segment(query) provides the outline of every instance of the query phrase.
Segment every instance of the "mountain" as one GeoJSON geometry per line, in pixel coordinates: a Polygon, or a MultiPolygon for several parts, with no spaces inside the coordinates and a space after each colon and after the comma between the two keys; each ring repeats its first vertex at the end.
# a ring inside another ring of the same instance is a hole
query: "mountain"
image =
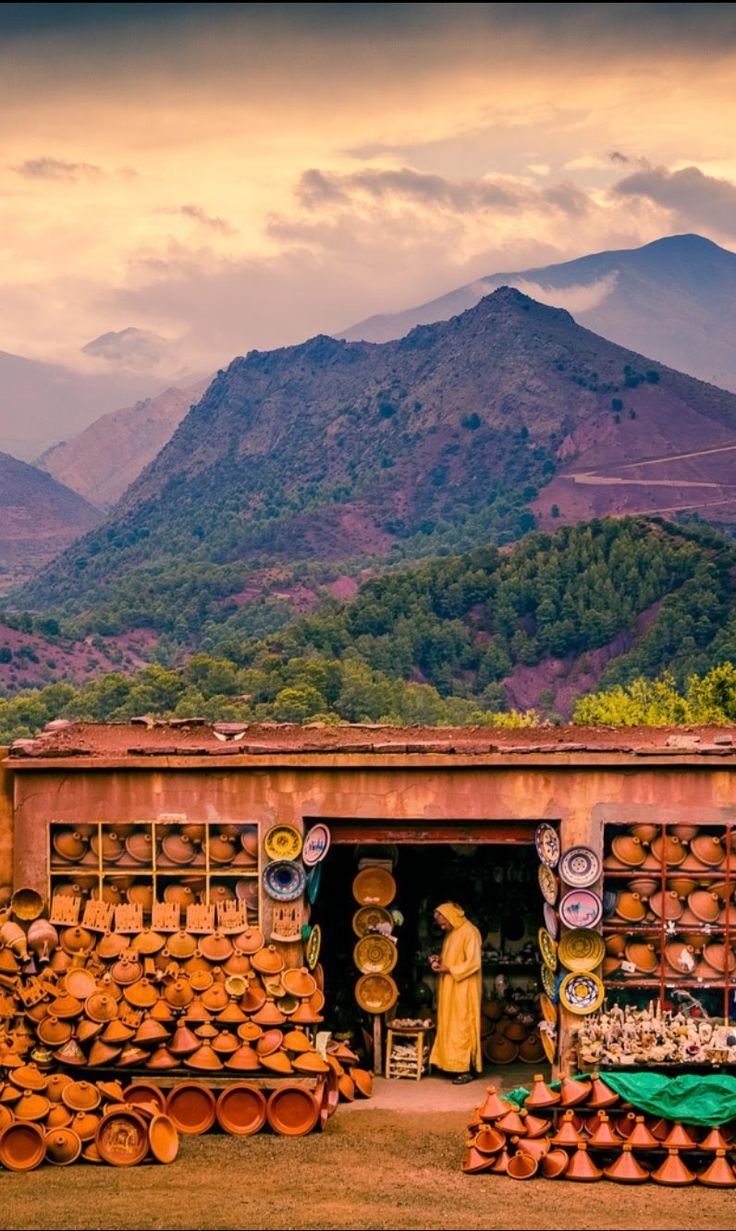
{"type": "Polygon", "coordinates": [[[0,453],[0,591],[6,591],[13,585],[27,578],[76,538],[101,521],[102,513],[77,494],[42,472],[6,453],[0,453]]]}
{"type": "Polygon", "coordinates": [[[482,297],[502,285],[514,286],[540,301],[569,309],[580,324],[611,340],[706,381],[736,392],[736,254],[696,234],[663,238],[637,249],[603,252],[556,265],[488,275],[423,305],[393,314],[373,316],[339,335],[348,340],[382,342],[403,336],[417,325],[445,320],[473,306],[482,297]]]}
{"type": "Polygon", "coordinates": [[[143,399],[132,406],[101,416],[76,436],[51,448],[35,464],[100,508],[109,508],[117,502],[127,488],[165,445],[194,402],[201,397],[209,383],[209,378],[184,389],[169,387],[155,397],[143,399]]]}
{"type": "Polygon", "coordinates": [[[109,331],[86,343],[81,349],[82,353],[91,357],[110,361],[128,368],[150,370],[155,368],[161,361],[166,359],[170,346],[167,340],[159,335],[133,327],[129,327],[119,331],[109,331]]]}
{"type": "Polygon", "coordinates": [[[59,440],[79,431],[101,414],[158,392],[171,381],[153,377],[148,373],[125,369],[90,373],[77,371],[59,364],[47,363],[0,351],[0,448],[28,461],[59,440]]]}
{"type": "MultiPolygon", "coordinates": [[[[207,629],[250,607],[262,591],[259,578],[273,568],[321,582],[410,558],[463,550],[485,542],[511,542],[533,524],[532,501],[541,517],[578,520],[577,501],[594,499],[598,515],[638,502],[639,509],[699,509],[725,522],[736,519],[729,464],[736,444],[736,397],[666,368],[602,339],[577,325],[568,312],[539,304],[517,291],[505,287],[452,320],[418,328],[402,339],[379,345],[317,337],[299,346],[238,358],[215,379],[155,460],[130,487],[105,524],[72,546],[17,597],[19,602],[87,613],[92,626],[119,629],[149,626],[181,640],[206,637],[207,629]],[[550,501],[551,480],[562,486],[550,501]]],[[[264,631],[289,614],[294,590],[281,576],[270,593],[276,603],[249,631],[264,631]]]]}

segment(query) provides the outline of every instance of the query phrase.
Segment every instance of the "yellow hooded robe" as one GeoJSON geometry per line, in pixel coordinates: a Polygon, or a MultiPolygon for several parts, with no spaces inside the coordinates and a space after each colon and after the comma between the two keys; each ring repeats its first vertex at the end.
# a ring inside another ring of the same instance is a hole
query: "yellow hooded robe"
{"type": "Polygon", "coordinates": [[[437,990],[437,1032],[430,1058],[432,1064],[447,1072],[469,1072],[472,1066],[481,1072],[483,1065],[481,1046],[481,1006],[482,988],[480,931],[465,917],[464,911],[454,903],[445,903],[436,908],[452,926],[452,930],[446,933],[441,952],[441,961],[448,969],[448,973],[438,975],[437,990]]]}

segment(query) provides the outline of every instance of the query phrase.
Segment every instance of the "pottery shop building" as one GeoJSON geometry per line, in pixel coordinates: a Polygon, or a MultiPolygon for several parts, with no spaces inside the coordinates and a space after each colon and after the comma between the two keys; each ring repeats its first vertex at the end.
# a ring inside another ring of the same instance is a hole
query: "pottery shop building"
{"type": "Polygon", "coordinates": [[[539,1032],[541,992],[549,1026],[546,1050],[569,1068],[575,1027],[601,1002],[636,1006],[700,1002],[700,1012],[719,1019],[733,1015],[736,843],[736,752],[729,730],[547,728],[530,730],[257,727],[180,721],[113,725],[55,724],[39,738],[16,743],[0,763],[0,878],[8,898],[12,887],[36,889],[55,912],[76,897],[81,921],[90,902],[103,901],[111,929],[125,922],[125,906],[147,925],[166,926],[159,904],[169,906],[169,929],[197,924],[200,934],[217,929],[232,911],[282,953],[288,966],[324,968],[324,1026],[370,1044],[395,1015],[418,1020],[432,1014],[432,979],[426,959],[442,942],[432,923],[433,908],[445,899],[459,902],[484,936],[484,1053],[490,1065],[544,1060],[545,1031],[539,1032]],[[321,837],[305,869],[300,841],[318,826],[321,837]]]}

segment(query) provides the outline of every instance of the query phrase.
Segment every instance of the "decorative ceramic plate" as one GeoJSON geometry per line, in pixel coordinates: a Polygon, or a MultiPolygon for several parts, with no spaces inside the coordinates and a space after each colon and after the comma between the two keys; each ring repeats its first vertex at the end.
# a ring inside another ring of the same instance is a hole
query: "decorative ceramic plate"
{"type": "Polygon", "coordinates": [[[540,928],[538,934],[538,944],[544,964],[553,974],[557,967],[557,945],[556,943],[546,928],[540,928]]]}
{"type": "Polygon", "coordinates": [[[554,1064],[556,1059],[556,1033],[554,1036],[546,1032],[541,1032],[541,1039],[547,1060],[550,1064],[554,1064]]]}
{"type": "Polygon", "coordinates": [[[541,980],[544,992],[553,1003],[557,1001],[557,980],[555,972],[549,968],[546,964],[542,964],[540,971],[541,980]]]}
{"type": "Polygon", "coordinates": [[[545,927],[555,942],[558,938],[559,928],[559,921],[557,913],[554,908],[549,903],[545,902],[543,906],[543,915],[545,927]]]}
{"type": "Polygon", "coordinates": [[[319,863],[310,868],[306,874],[306,884],[308,897],[310,904],[314,904],[318,894],[321,881],[322,871],[322,864],[319,863]]]}
{"type": "Polygon", "coordinates": [[[361,870],[354,879],[352,889],[355,900],[362,905],[376,905],[386,907],[392,902],[396,894],[396,882],[388,870],[380,866],[373,866],[369,865],[361,870]]]}
{"type": "Polygon", "coordinates": [[[543,993],[539,997],[542,1014],[545,1021],[552,1024],[556,1024],[558,1015],[557,1010],[549,997],[543,993]]]}
{"type": "Polygon", "coordinates": [[[314,969],[318,963],[321,946],[321,929],[319,925],[315,925],[312,929],[305,946],[305,961],[310,971],[314,969]]]}
{"type": "Polygon", "coordinates": [[[371,1014],[381,1014],[387,1012],[396,1002],[398,998],[398,988],[392,977],[387,974],[371,974],[363,974],[355,985],[355,998],[360,1008],[371,1014]]]}
{"type": "Polygon", "coordinates": [[[330,847],[331,837],[329,828],[325,824],[319,823],[311,828],[305,838],[302,853],[302,858],[305,865],[310,867],[320,862],[326,855],[330,847]]]}
{"type": "Polygon", "coordinates": [[[540,966],[539,975],[544,988],[545,996],[549,996],[551,1002],[555,1002],[558,997],[558,982],[554,970],[550,970],[544,963],[540,966]]]}
{"type": "Polygon", "coordinates": [[[563,937],[558,946],[558,959],[569,970],[575,972],[587,972],[594,971],[602,962],[605,956],[605,944],[601,935],[595,931],[585,928],[580,928],[569,932],[563,937]]]}
{"type": "Polygon", "coordinates": [[[115,1166],[134,1166],[141,1162],[148,1151],[148,1133],[146,1120],[134,1110],[125,1111],[116,1109],[108,1112],[103,1117],[96,1131],[95,1144],[100,1155],[105,1162],[115,1166]]]}
{"type": "Polygon", "coordinates": [[[269,829],[264,839],[264,852],[270,860],[293,860],[297,859],[302,849],[302,839],[298,830],[289,824],[278,824],[269,829]]]}
{"type": "Polygon", "coordinates": [[[555,904],[557,899],[559,888],[559,883],[557,877],[550,867],[544,863],[540,863],[538,870],[538,876],[539,886],[545,901],[551,905],[555,904]]]}
{"type": "Polygon", "coordinates": [[[593,928],[599,923],[602,917],[603,909],[602,901],[598,895],[587,889],[573,889],[561,899],[559,911],[561,921],[569,928],[593,928]]]}
{"type": "Polygon", "coordinates": [[[586,888],[594,884],[600,876],[602,868],[600,857],[591,849],[585,846],[574,846],[565,852],[560,859],[559,868],[559,874],[568,886],[579,888],[586,888]]]}
{"type": "Polygon", "coordinates": [[[536,827],[535,834],[535,845],[539,859],[550,868],[556,867],[560,856],[560,843],[559,836],[555,828],[544,821],[536,827]]]}
{"type": "Polygon", "coordinates": [[[570,973],[563,980],[560,987],[560,1001],[569,1011],[577,1015],[585,1015],[596,1011],[602,1003],[604,998],[604,987],[602,981],[594,974],[587,972],[583,973],[570,973]]]}
{"type": "Polygon", "coordinates": [[[369,934],[360,939],[354,947],[353,956],[355,965],[363,974],[376,973],[389,974],[396,965],[398,955],[397,945],[391,940],[379,934],[369,934]]]}
{"type": "Polygon", "coordinates": [[[388,925],[391,930],[393,929],[393,919],[391,913],[386,908],[378,906],[363,906],[355,913],[352,920],[353,931],[359,938],[381,925],[388,925]]]}
{"type": "Polygon", "coordinates": [[[306,876],[303,869],[299,864],[286,860],[278,860],[267,865],[263,873],[263,884],[266,891],[271,898],[280,901],[292,901],[299,897],[304,891],[306,883],[306,876]]]}

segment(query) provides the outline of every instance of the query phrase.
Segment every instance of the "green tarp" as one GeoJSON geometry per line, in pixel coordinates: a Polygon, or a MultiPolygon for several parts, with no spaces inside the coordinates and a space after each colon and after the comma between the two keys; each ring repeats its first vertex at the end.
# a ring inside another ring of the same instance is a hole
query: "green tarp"
{"type": "MultiPolygon", "coordinates": [[[[642,1112],[702,1127],[719,1126],[736,1118],[736,1078],[725,1074],[685,1074],[673,1077],[647,1071],[625,1072],[608,1072],[602,1071],[600,1075],[608,1086],[642,1112]]],[[[530,1092],[523,1087],[519,1087],[506,1096],[521,1106],[530,1092]]],[[[553,1088],[559,1087],[559,1083],[551,1083],[553,1088]]]]}

